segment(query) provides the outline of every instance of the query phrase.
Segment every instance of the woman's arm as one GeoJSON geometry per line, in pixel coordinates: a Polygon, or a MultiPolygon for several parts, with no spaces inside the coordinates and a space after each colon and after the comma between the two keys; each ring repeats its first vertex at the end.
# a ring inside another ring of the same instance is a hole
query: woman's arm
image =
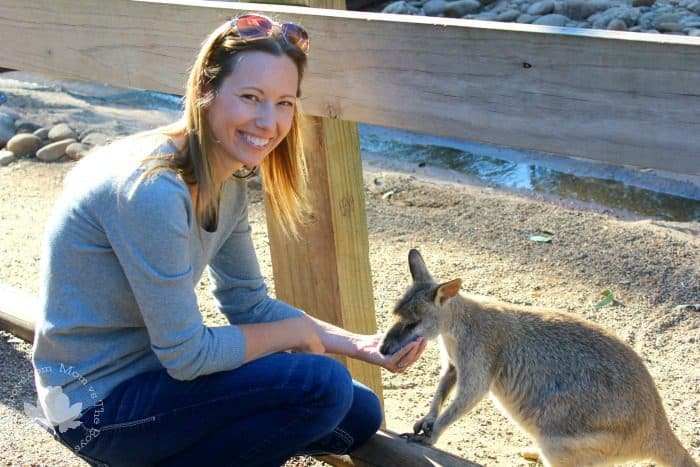
{"type": "Polygon", "coordinates": [[[408,344],[392,355],[384,355],[379,352],[379,345],[382,337],[381,333],[369,335],[355,333],[305,314],[304,318],[313,324],[326,352],[346,356],[380,366],[394,373],[402,372],[419,358],[426,346],[426,340],[422,338],[408,344]]]}

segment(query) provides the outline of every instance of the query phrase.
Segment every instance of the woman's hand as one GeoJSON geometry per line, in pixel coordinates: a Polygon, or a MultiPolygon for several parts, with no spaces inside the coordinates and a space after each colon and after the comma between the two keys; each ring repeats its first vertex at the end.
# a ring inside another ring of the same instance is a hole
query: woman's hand
{"type": "Polygon", "coordinates": [[[358,354],[356,358],[378,365],[393,373],[401,373],[418,360],[425,348],[427,342],[425,338],[419,338],[409,343],[393,354],[389,355],[380,354],[379,347],[383,334],[378,332],[378,334],[361,336],[357,343],[358,354]]]}

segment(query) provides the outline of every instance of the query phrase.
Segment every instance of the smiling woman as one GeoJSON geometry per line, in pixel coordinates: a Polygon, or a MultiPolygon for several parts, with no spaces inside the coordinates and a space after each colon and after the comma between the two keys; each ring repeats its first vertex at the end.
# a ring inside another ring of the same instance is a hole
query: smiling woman
{"type": "Polygon", "coordinates": [[[93,465],[247,465],[279,465],[294,454],[348,453],[366,441],[380,426],[383,414],[375,393],[353,380],[345,368],[325,353],[344,354],[400,373],[420,357],[426,342],[416,340],[388,357],[378,352],[379,335],[358,335],[309,316],[305,312],[268,296],[251,238],[244,172],[260,168],[272,211],[291,237],[295,235],[306,211],[306,175],[300,128],[299,90],[309,48],[309,38],[300,26],[247,14],[220,26],[204,42],[188,79],[183,116],[173,124],[122,139],[84,158],[66,179],[65,188],[49,219],[42,258],[39,314],[32,356],[41,411],[55,430],[55,437],[93,465]],[[204,325],[194,288],[207,268],[216,304],[230,324],[216,327],[204,325]],[[76,410],[55,410],[51,395],[60,394],[62,405],[76,410]],[[56,370],[71,367],[78,376],[56,370]]]}

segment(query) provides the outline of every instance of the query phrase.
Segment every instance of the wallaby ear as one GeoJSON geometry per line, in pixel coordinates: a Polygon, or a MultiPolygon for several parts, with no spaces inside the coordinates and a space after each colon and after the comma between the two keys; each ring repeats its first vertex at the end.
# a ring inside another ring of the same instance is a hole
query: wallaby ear
{"type": "Polygon", "coordinates": [[[428,282],[432,281],[432,278],[419,251],[415,249],[411,249],[409,252],[409,268],[414,282],[428,282]]]}
{"type": "Polygon", "coordinates": [[[434,302],[439,305],[443,305],[447,301],[457,295],[461,286],[461,279],[454,279],[454,280],[441,284],[438,288],[436,292],[434,302]]]}

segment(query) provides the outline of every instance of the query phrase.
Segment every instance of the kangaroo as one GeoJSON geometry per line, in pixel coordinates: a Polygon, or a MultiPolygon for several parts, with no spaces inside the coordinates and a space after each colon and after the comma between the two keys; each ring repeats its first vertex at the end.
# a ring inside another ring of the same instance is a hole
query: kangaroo
{"type": "Polygon", "coordinates": [[[428,414],[415,423],[408,441],[432,445],[450,424],[470,410],[490,392],[511,419],[532,436],[538,446],[538,456],[545,466],[593,466],[638,459],[649,459],[664,465],[678,467],[699,467],[671,430],[658,392],[651,376],[640,357],[625,343],[598,325],[569,313],[514,305],[479,296],[459,294],[461,279],[440,283],[433,280],[419,252],[414,249],[409,252],[409,267],[414,282],[393,309],[394,321],[380,343],[380,353],[391,354],[417,337],[438,338],[443,365],[440,380],[428,414]],[[440,409],[447,395],[456,384],[455,396],[441,414],[440,409]]]}

